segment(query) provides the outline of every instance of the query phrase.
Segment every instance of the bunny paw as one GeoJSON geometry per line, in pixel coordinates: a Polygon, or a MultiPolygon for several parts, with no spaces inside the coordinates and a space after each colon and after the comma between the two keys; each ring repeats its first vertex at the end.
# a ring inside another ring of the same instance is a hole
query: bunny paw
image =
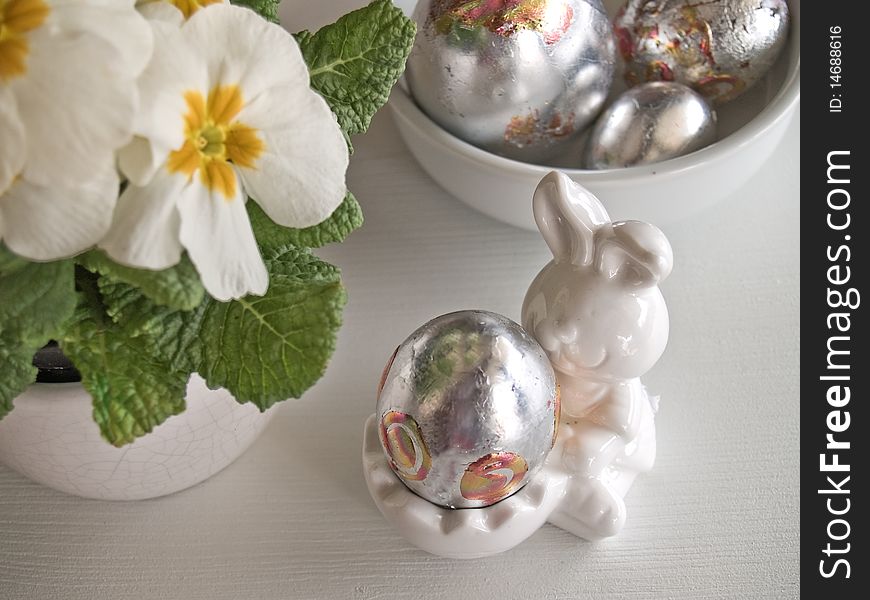
{"type": "Polygon", "coordinates": [[[586,539],[597,540],[616,535],[624,525],[626,517],[626,510],[624,500],[598,479],[576,479],[572,484],[560,508],[551,516],[550,521],[556,525],[586,539]]]}

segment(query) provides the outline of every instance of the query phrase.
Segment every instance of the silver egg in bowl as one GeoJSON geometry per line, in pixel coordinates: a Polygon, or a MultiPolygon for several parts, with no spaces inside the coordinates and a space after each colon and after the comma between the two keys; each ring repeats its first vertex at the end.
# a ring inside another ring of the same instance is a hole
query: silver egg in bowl
{"type": "Polygon", "coordinates": [[[673,82],[649,82],[630,88],[609,105],[598,119],[587,140],[585,166],[590,169],[608,169],[655,163],[687,154],[704,147],[715,141],[716,129],[716,115],[704,98],[687,86],[673,82]]]}
{"type": "Polygon", "coordinates": [[[785,45],[789,23],[789,7],[786,0],[628,0],[616,16],[614,24],[621,54],[626,66],[625,76],[630,85],[648,81],[676,81],[692,87],[716,105],[731,101],[747,91],[760,80],[774,63],[785,45]]]}
{"type": "Polygon", "coordinates": [[[553,370],[541,346],[515,322],[494,313],[483,311],[461,311],[437,317],[417,329],[397,349],[385,368],[378,393],[377,408],[381,443],[392,470],[410,490],[428,501],[446,508],[472,508],[490,506],[520,490],[539,471],[555,441],[558,425],[558,391],[553,370]]]}
{"type": "Polygon", "coordinates": [[[543,163],[569,148],[604,105],[614,77],[616,51],[612,27],[600,0],[421,0],[413,13],[419,31],[407,63],[406,78],[412,97],[429,117],[452,134],[476,146],[499,155],[533,163],[543,163]]]}

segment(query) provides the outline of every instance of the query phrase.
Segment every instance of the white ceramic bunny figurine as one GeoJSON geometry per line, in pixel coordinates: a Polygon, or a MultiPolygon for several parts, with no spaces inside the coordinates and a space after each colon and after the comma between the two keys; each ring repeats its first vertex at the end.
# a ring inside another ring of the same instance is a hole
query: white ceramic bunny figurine
{"type": "Polygon", "coordinates": [[[669,324],[667,309],[658,285],[671,272],[673,260],[671,246],[659,228],[639,221],[611,222],[603,206],[592,194],[560,172],[551,172],[541,181],[534,194],[533,205],[536,222],[555,258],[534,279],[523,302],[522,324],[547,351],[561,388],[562,420],[557,449],[566,469],[574,475],[565,499],[549,521],[587,539],[598,539],[618,533],[625,521],[624,496],[637,474],[651,469],[655,456],[654,407],[639,378],[659,359],[667,343],[669,324]]]}

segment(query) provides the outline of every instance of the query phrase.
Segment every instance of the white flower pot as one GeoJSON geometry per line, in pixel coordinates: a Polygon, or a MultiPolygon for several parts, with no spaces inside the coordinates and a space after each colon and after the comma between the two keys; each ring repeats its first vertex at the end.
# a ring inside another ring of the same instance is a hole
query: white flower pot
{"type": "Polygon", "coordinates": [[[0,423],[0,462],[33,480],[58,490],[84,497],[107,500],[134,500],[158,497],[182,490],[201,482],[226,467],[244,452],[264,429],[275,413],[274,407],[262,414],[252,404],[240,404],[225,390],[209,390],[202,378],[194,374],[188,383],[185,412],[170,418],[147,435],[122,448],[116,448],[101,438],[98,427],[93,420],[91,398],[80,383],[36,383],[14,400],[14,409],[0,423]]]}

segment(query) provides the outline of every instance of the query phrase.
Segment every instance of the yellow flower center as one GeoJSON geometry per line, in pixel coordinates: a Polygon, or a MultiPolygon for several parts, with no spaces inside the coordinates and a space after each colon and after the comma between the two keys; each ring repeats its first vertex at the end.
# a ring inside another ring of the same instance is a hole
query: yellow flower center
{"type": "Polygon", "coordinates": [[[27,34],[41,26],[50,12],[48,5],[42,0],[0,0],[0,82],[6,82],[17,76],[25,75],[27,69],[26,60],[29,50],[27,34]]]}
{"type": "Polygon", "coordinates": [[[187,91],[184,96],[188,110],[185,116],[185,140],[180,148],[170,153],[167,164],[170,173],[181,173],[191,178],[198,170],[202,184],[212,191],[219,191],[228,200],[232,200],[236,195],[237,178],[230,164],[241,167],[256,169],[256,160],[264,153],[265,145],[257,130],[234,119],[245,105],[238,85],[214,86],[206,101],[199,91],[187,91]]]}
{"type": "MultiPolygon", "coordinates": [[[[185,19],[189,18],[193,14],[202,7],[221,2],[223,0],[164,0],[173,5],[181,11],[185,19]]],[[[151,2],[158,1],[163,1],[161,0],[150,0],[151,2]]]]}

